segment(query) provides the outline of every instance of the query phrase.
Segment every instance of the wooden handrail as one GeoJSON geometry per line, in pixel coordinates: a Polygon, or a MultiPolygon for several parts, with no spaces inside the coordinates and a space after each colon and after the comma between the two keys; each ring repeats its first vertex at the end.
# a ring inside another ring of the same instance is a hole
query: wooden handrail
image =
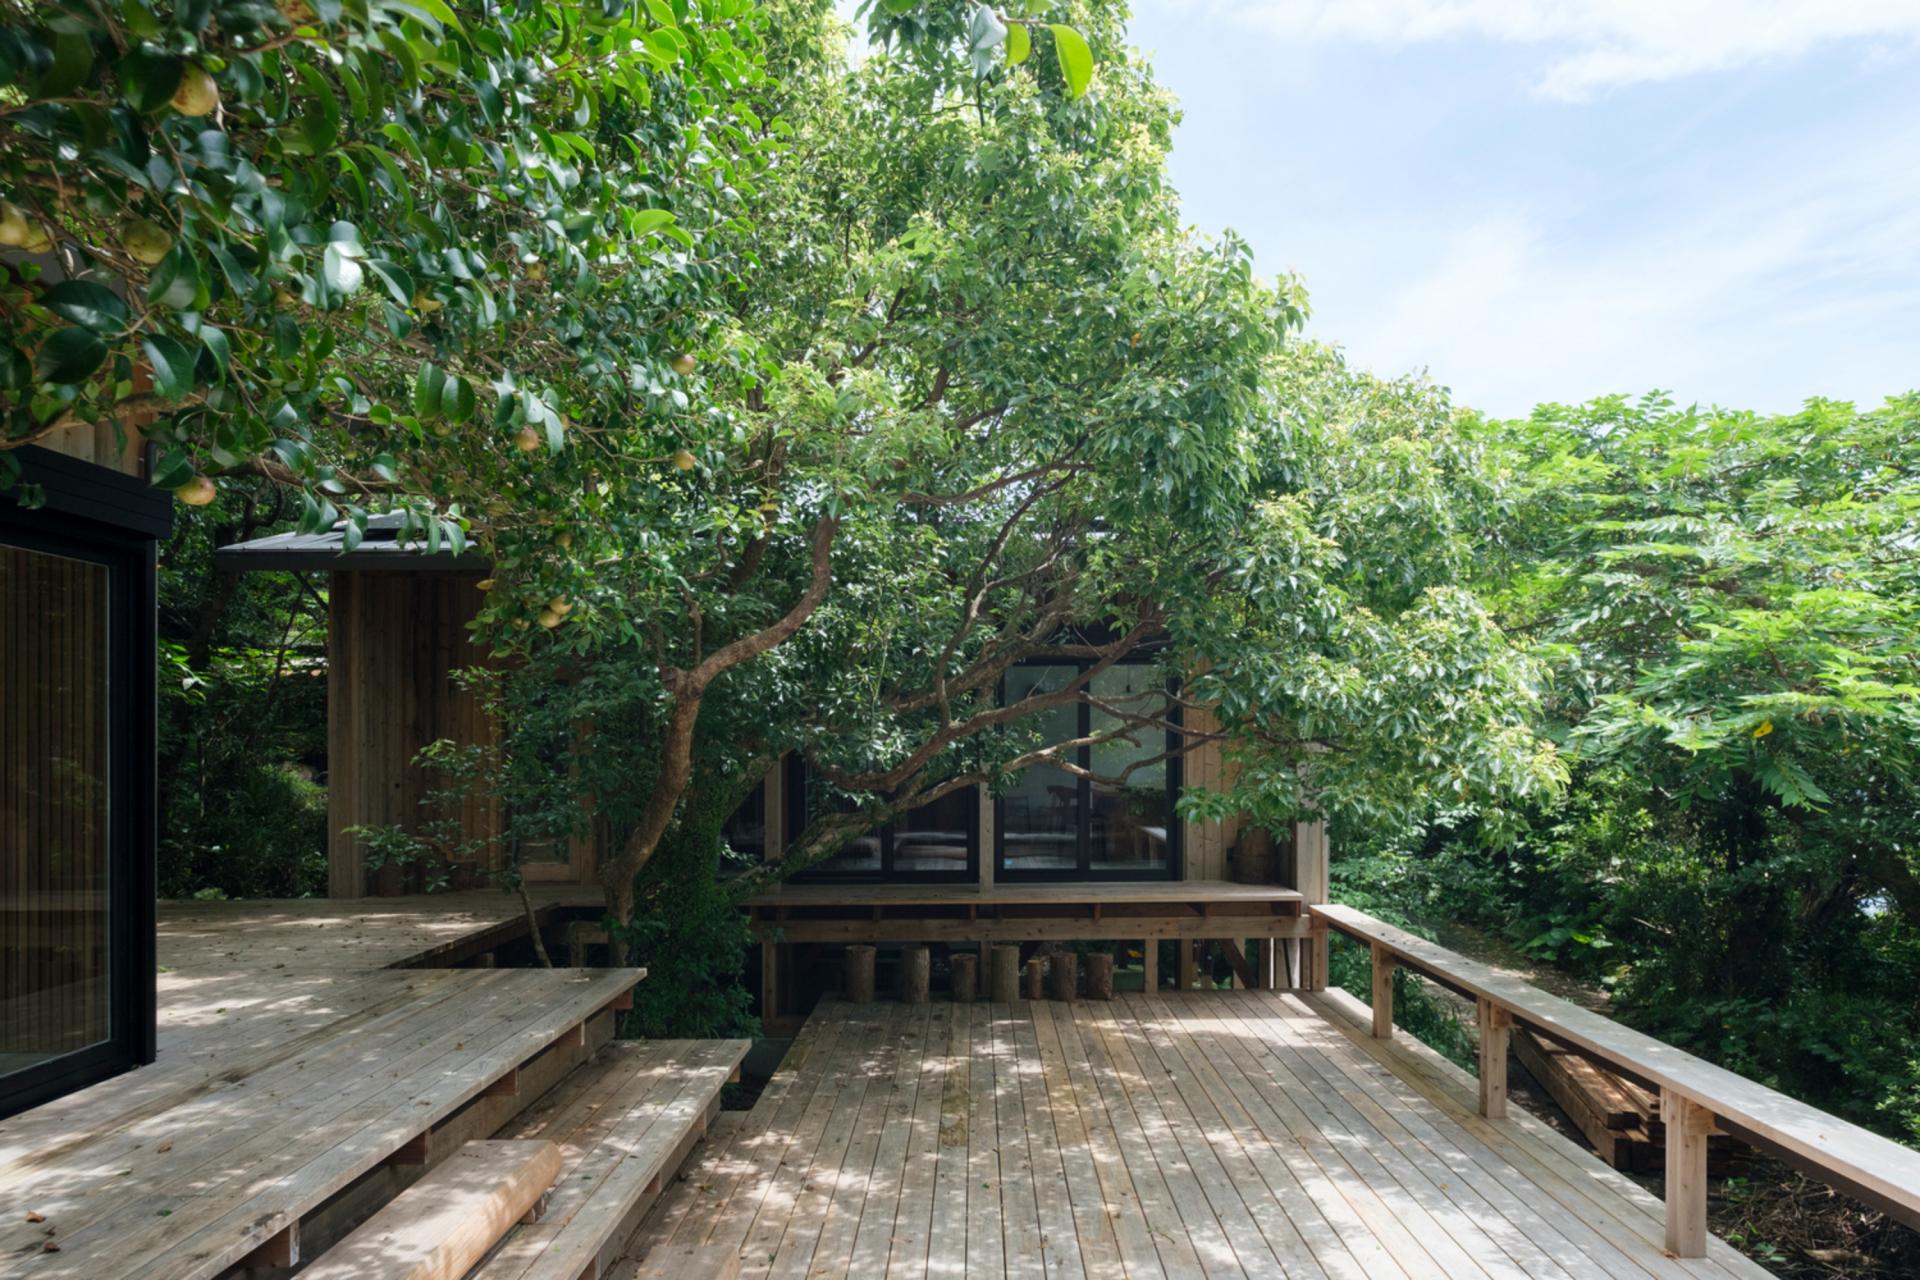
{"type": "MultiPolygon", "coordinates": [[[[1912,1225],[1920,1223],[1920,1153],[1537,988],[1512,975],[1467,958],[1346,906],[1319,904],[1310,908],[1312,919],[1371,947],[1376,962],[1375,993],[1388,1007],[1376,1010],[1374,1033],[1390,1035],[1391,983],[1378,976],[1386,961],[1411,968],[1477,998],[1482,1029],[1504,1037],[1504,1023],[1516,1020],[1658,1087],[1667,1134],[1667,1245],[1677,1255],[1695,1257],[1705,1254],[1705,1137],[1717,1122],[1854,1192],[1912,1225]]],[[[1504,1099],[1505,1057],[1482,1044],[1482,1110],[1492,1116],[1504,1099]]]]}

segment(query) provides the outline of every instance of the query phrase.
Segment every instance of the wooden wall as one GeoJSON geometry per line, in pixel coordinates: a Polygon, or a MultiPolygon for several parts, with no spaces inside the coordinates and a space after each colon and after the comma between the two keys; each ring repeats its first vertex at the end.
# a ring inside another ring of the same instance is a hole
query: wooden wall
{"type": "Polygon", "coordinates": [[[104,565],[0,546],[0,1073],[42,1056],[64,1053],[107,1039],[109,1012],[108,682],[108,570],[104,565]]]}
{"type": "MultiPolygon", "coordinates": [[[[471,641],[467,626],[483,599],[477,585],[482,573],[363,571],[330,574],[329,687],[329,895],[337,898],[420,889],[390,868],[369,880],[360,843],[343,832],[349,826],[416,825],[427,815],[420,802],[437,781],[412,761],[421,748],[442,737],[464,744],[496,741],[496,729],[472,694],[458,687],[450,676],[461,668],[493,666],[493,658],[471,641]]],[[[489,797],[467,801],[455,815],[465,831],[498,832],[502,817],[497,802],[489,797]]]]}
{"type": "Polygon", "coordinates": [[[124,444],[120,441],[115,427],[110,423],[93,426],[76,426],[39,439],[36,443],[50,451],[109,468],[122,474],[140,476],[144,474],[144,442],[137,430],[129,430],[124,444]]]}

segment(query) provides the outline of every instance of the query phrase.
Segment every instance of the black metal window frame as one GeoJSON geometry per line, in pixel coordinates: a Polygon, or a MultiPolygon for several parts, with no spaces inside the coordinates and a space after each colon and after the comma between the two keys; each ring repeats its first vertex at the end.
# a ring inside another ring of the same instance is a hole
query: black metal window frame
{"type": "MultiPolygon", "coordinates": [[[[1006,808],[1004,794],[994,798],[994,872],[996,882],[1174,881],[1184,877],[1184,830],[1175,807],[1184,784],[1181,748],[1182,736],[1176,727],[1165,731],[1165,744],[1168,751],[1166,788],[1168,825],[1166,864],[1137,870],[1095,869],[1092,865],[1092,780],[1077,776],[1077,865],[1073,868],[1008,868],[1006,861],[1006,808]]],[[[1092,733],[1092,708],[1086,701],[1078,702],[1077,737],[1085,738],[1092,733]]],[[[1167,720],[1175,727],[1183,723],[1179,701],[1175,699],[1179,686],[1178,680],[1170,682],[1167,720]]],[[[1074,667],[1083,672],[1092,664],[1088,662],[1048,661],[1019,666],[1046,667],[1074,667]]],[[[1092,746],[1080,746],[1075,763],[1084,768],[1090,767],[1092,746]]],[[[1123,659],[1117,665],[1143,665],[1154,660],[1151,654],[1141,654],[1123,659]]],[[[1004,677],[997,692],[1001,703],[1006,699],[1004,677]]]]}
{"type": "MultiPolygon", "coordinates": [[[[897,870],[895,863],[897,833],[893,824],[884,825],[872,833],[880,842],[879,868],[867,871],[828,868],[827,861],[794,874],[793,881],[804,883],[975,883],[979,881],[981,845],[977,789],[969,788],[966,793],[975,801],[965,807],[966,859],[964,871],[897,870]]],[[[787,757],[786,791],[787,829],[789,838],[804,830],[808,817],[808,772],[803,758],[797,751],[787,757]]]]}
{"type": "Polygon", "coordinates": [[[23,482],[39,485],[46,501],[40,508],[22,509],[11,494],[0,494],[0,544],[101,565],[108,571],[108,684],[109,1024],[106,1040],[0,1077],[0,1118],[14,1114],[154,1060],[157,968],[155,933],[157,817],[156,774],[156,540],[170,528],[168,497],[140,480],[30,446],[19,451],[23,482]]]}

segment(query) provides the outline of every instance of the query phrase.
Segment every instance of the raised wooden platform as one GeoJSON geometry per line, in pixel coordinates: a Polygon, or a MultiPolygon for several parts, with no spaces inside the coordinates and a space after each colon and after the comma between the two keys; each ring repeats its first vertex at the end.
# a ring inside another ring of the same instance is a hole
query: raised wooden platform
{"type": "Polygon", "coordinates": [[[623,1004],[644,971],[394,968],[500,941],[525,927],[517,903],[501,894],[356,903],[196,903],[161,908],[160,1055],[155,1064],[0,1122],[0,1276],[183,1279],[216,1275],[263,1246],[284,1258],[298,1244],[291,1232],[304,1216],[380,1171],[395,1170],[394,1189],[429,1161],[433,1135],[485,1136],[612,1034],[610,1007],[623,1004]]]}
{"type": "Polygon", "coordinates": [[[1244,1276],[1609,1280],[1758,1277],[1767,1273],[1716,1239],[1706,1260],[1680,1261],[1663,1255],[1661,1203],[1522,1112],[1496,1123],[1477,1114],[1474,1081],[1419,1045],[1370,1038],[1365,1008],[1337,993],[1239,991],[1127,996],[1112,1004],[821,1005],[751,1113],[712,1134],[632,1240],[632,1257],[718,1244],[751,1276],[1244,1276]]]}

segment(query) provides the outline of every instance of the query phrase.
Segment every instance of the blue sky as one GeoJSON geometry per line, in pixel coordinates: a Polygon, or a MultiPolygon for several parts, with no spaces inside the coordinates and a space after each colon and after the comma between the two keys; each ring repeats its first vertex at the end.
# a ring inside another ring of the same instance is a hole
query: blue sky
{"type": "Polygon", "coordinates": [[[1424,368],[1461,402],[1503,415],[1523,414],[1536,402],[1665,388],[1682,400],[1780,412],[1820,394],[1877,404],[1886,394],[1920,387],[1920,0],[1137,0],[1132,35],[1186,109],[1172,164],[1188,218],[1204,231],[1232,227],[1252,244],[1262,273],[1299,272],[1313,297],[1312,334],[1342,344],[1356,363],[1386,375],[1424,368]]]}

